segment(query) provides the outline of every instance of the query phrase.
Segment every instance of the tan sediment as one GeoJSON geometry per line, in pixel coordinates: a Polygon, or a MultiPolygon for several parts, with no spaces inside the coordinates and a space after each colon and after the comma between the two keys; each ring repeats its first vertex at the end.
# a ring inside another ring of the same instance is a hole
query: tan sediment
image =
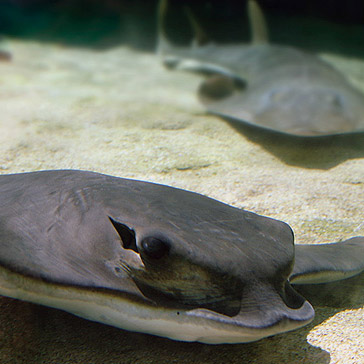
{"type": "MultiPolygon", "coordinates": [[[[239,207],[286,221],[293,227],[298,243],[329,242],[364,234],[364,136],[338,137],[322,141],[295,140],[240,127],[204,113],[195,96],[200,78],[194,75],[164,70],[156,55],[140,53],[123,47],[102,51],[66,48],[49,44],[10,41],[8,47],[12,54],[12,62],[0,63],[0,172],[4,174],[36,170],[68,168],[91,170],[118,176],[154,181],[202,193],[239,207]]],[[[315,321],[306,328],[250,344],[213,346],[183,343],[132,333],[89,322],[58,311],[4,298],[0,298],[0,363],[7,363],[237,363],[332,363],[351,364],[364,363],[364,292],[357,294],[352,307],[338,308],[318,307],[315,321]]],[[[347,69],[350,78],[364,73],[364,61],[351,60],[347,69]]],[[[345,59],[339,59],[340,67],[345,67],[345,59]]],[[[335,61],[337,57],[326,57],[335,61]]]]}

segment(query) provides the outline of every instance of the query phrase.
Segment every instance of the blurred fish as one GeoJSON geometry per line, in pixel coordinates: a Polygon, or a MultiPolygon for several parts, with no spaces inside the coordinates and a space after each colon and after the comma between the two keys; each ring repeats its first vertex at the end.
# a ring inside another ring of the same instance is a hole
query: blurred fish
{"type": "Polygon", "coordinates": [[[360,132],[364,132],[364,94],[352,86],[342,73],[326,62],[313,55],[292,47],[273,45],[268,42],[268,33],[264,16],[256,1],[248,0],[248,12],[252,35],[251,44],[236,44],[220,45],[211,43],[199,45],[201,39],[206,38],[200,26],[189,10],[188,15],[196,37],[191,47],[180,47],[172,45],[166,36],[163,23],[167,8],[167,0],[161,0],[159,6],[159,28],[158,53],[162,56],[164,64],[169,68],[187,70],[207,74],[208,78],[199,87],[199,97],[210,113],[244,122],[259,127],[287,134],[302,136],[320,136],[360,132]]]}

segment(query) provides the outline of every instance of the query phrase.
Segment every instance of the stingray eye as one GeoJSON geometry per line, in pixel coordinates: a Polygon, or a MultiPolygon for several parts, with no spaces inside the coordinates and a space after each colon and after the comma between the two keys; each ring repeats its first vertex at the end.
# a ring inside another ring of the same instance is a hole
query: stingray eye
{"type": "Polygon", "coordinates": [[[143,253],[149,258],[154,259],[159,259],[166,255],[169,251],[169,245],[165,242],[157,238],[153,237],[146,237],[141,243],[141,245],[143,253]]]}

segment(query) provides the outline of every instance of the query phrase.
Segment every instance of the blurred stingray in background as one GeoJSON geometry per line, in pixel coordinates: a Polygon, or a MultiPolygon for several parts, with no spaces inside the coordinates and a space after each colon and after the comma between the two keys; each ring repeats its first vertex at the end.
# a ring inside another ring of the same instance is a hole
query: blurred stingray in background
{"type": "Polygon", "coordinates": [[[210,113],[281,133],[307,137],[333,135],[360,132],[364,132],[364,94],[352,86],[341,73],[328,63],[313,55],[292,47],[269,44],[266,23],[262,12],[255,0],[248,0],[248,11],[252,35],[251,45],[239,44],[221,45],[210,43],[198,46],[198,41],[205,37],[202,30],[190,11],[187,12],[197,40],[189,48],[172,45],[167,39],[163,25],[163,21],[167,10],[167,0],[161,0],[159,6],[159,29],[158,52],[163,58],[164,64],[170,68],[200,72],[209,76],[199,87],[199,97],[210,113]]]}

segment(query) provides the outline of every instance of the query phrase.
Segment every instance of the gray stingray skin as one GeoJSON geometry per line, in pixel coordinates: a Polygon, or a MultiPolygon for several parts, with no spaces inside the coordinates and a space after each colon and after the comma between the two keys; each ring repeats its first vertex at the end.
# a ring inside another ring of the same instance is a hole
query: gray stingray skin
{"type": "Polygon", "coordinates": [[[322,283],[346,278],[364,271],[364,237],[356,237],[340,243],[317,245],[295,245],[291,228],[285,223],[233,207],[196,193],[151,183],[108,176],[91,172],[68,170],[54,170],[0,176],[0,294],[65,310],[82,317],[134,331],[143,332],[179,340],[212,343],[235,343],[252,341],[307,325],[313,318],[314,311],[311,305],[292,288],[291,283],[322,283]],[[151,256],[144,243],[152,237],[163,243],[162,256],[151,256]]]}
{"type": "Polygon", "coordinates": [[[160,2],[160,36],[158,50],[164,61],[171,68],[215,74],[200,85],[199,95],[208,112],[278,132],[300,136],[320,136],[359,132],[364,132],[364,94],[352,86],[342,74],[328,63],[313,55],[292,47],[269,44],[267,39],[263,39],[255,34],[264,24],[264,18],[256,2],[249,0],[250,15],[253,31],[253,44],[220,45],[208,44],[203,46],[179,47],[174,46],[167,40],[162,27],[166,1],[160,2]],[[243,81],[246,88],[234,87],[236,81],[243,81]]]}

